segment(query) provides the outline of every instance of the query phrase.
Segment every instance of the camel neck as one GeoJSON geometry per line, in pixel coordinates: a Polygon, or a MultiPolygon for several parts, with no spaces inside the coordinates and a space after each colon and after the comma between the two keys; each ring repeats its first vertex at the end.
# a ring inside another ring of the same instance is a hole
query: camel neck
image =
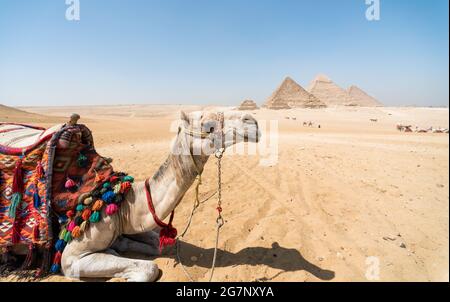
{"type": "MultiPolygon", "coordinates": [[[[149,185],[154,206],[158,217],[163,221],[176,208],[184,196],[186,192],[194,182],[198,174],[202,172],[205,165],[209,157],[201,155],[191,155],[190,150],[186,152],[186,148],[189,148],[183,138],[177,137],[173,147],[181,148],[183,152],[173,152],[174,148],[165,161],[150,180],[149,185]]],[[[133,185],[133,190],[126,197],[127,202],[123,204],[121,212],[124,217],[122,220],[124,224],[122,227],[123,233],[128,234],[140,233],[152,230],[157,226],[148,208],[144,182],[139,182],[133,185]]]]}

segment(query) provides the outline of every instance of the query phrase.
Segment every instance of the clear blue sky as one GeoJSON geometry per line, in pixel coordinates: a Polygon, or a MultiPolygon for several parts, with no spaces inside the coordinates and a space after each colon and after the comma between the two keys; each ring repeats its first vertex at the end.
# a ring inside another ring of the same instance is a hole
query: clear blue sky
{"type": "Polygon", "coordinates": [[[112,104],[131,103],[238,104],[243,98],[252,98],[261,104],[288,74],[306,88],[317,73],[324,73],[342,87],[356,84],[388,105],[449,106],[449,30],[448,0],[381,0],[381,21],[371,23],[365,19],[366,0],[113,0],[81,0],[81,19],[78,23],[65,20],[66,0],[0,0],[0,103],[13,106],[38,105],[112,104]]]}

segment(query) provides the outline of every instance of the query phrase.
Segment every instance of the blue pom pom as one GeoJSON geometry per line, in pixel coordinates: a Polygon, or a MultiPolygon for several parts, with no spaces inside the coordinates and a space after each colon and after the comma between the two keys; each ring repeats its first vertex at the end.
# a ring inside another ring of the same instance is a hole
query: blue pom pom
{"type": "Polygon", "coordinates": [[[56,264],[53,264],[51,267],[50,272],[53,273],[58,273],[60,270],[60,265],[56,264]]]}
{"type": "Polygon", "coordinates": [[[61,215],[58,219],[58,221],[61,225],[65,223],[66,221],[67,223],[67,216],[65,215],[61,215]]]}
{"type": "Polygon", "coordinates": [[[80,211],[79,212],[84,210],[84,206],[82,204],[78,204],[76,208],[76,211],[80,211]]]}
{"type": "Polygon", "coordinates": [[[106,191],[108,192],[103,193],[102,198],[102,200],[108,204],[112,203],[114,201],[115,197],[115,196],[114,192],[110,191],[106,191]]]}
{"type": "Polygon", "coordinates": [[[55,249],[58,251],[61,251],[61,253],[64,249],[66,244],[65,241],[60,239],[60,240],[57,241],[55,245],[55,249]]]}

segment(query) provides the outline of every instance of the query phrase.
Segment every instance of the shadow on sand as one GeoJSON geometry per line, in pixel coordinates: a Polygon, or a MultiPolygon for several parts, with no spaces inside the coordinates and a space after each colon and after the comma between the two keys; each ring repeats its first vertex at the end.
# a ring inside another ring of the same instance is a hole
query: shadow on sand
{"type": "MultiPolygon", "coordinates": [[[[313,275],[321,280],[331,280],[336,276],[333,271],[323,269],[313,264],[304,258],[298,250],[281,247],[277,242],[273,242],[271,248],[259,247],[251,247],[243,249],[237,253],[233,253],[219,249],[217,255],[216,267],[222,267],[242,265],[265,265],[272,268],[282,270],[273,277],[260,279],[253,281],[270,281],[285,272],[291,272],[303,270],[313,275]]],[[[213,248],[208,249],[204,249],[185,242],[180,242],[180,256],[184,266],[189,267],[197,266],[205,268],[210,268],[214,250],[213,248]],[[192,258],[193,255],[197,258],[192,258]]],[[[176,258],[175,249],[172,249],[167,256],[176,258]]]]}

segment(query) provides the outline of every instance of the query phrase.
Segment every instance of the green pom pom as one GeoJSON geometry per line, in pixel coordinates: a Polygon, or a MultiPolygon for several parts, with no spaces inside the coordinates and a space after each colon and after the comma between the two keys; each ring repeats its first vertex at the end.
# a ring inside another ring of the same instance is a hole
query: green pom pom
{"type": "Polygon", "coordinates": [[[107,189],[111,187],[111,183],[110,182],[106,182],[102,185],[104,186],[102,187],[107,189]]]}
{"type": "Polygon", "coordinates": [[[100,213],[97,211],[96,211],[92,213],[89,220],[90,222],[95,223],[99,221],[100,221],[100,213]]]}
{"type": "Polygon", "coordinates": [[[71,232],[66,232],[65,236],[64,237],[64,241],[68,243],[72,240],[72,237],[71,232]]]}
{"type": "Polygon", "coordinates": [[[64,240],[65,236],[67,232],[68,231],[64,228],[63,228],[60,233],[59,235],[59,239],[64,240]]]}
{"type": "Polygon", "coordinates": [[[76,208],[76,211],[80,212],[84,210],[84,206],[82,204],[78,204],[76,208]]]}
{"type": "Polygon", "coordinates": [[[126,181],[130,182],[134,182],[134,178],[131,176],[126,176],[123,178],[123,182],[128,182],[126,181]]]}

